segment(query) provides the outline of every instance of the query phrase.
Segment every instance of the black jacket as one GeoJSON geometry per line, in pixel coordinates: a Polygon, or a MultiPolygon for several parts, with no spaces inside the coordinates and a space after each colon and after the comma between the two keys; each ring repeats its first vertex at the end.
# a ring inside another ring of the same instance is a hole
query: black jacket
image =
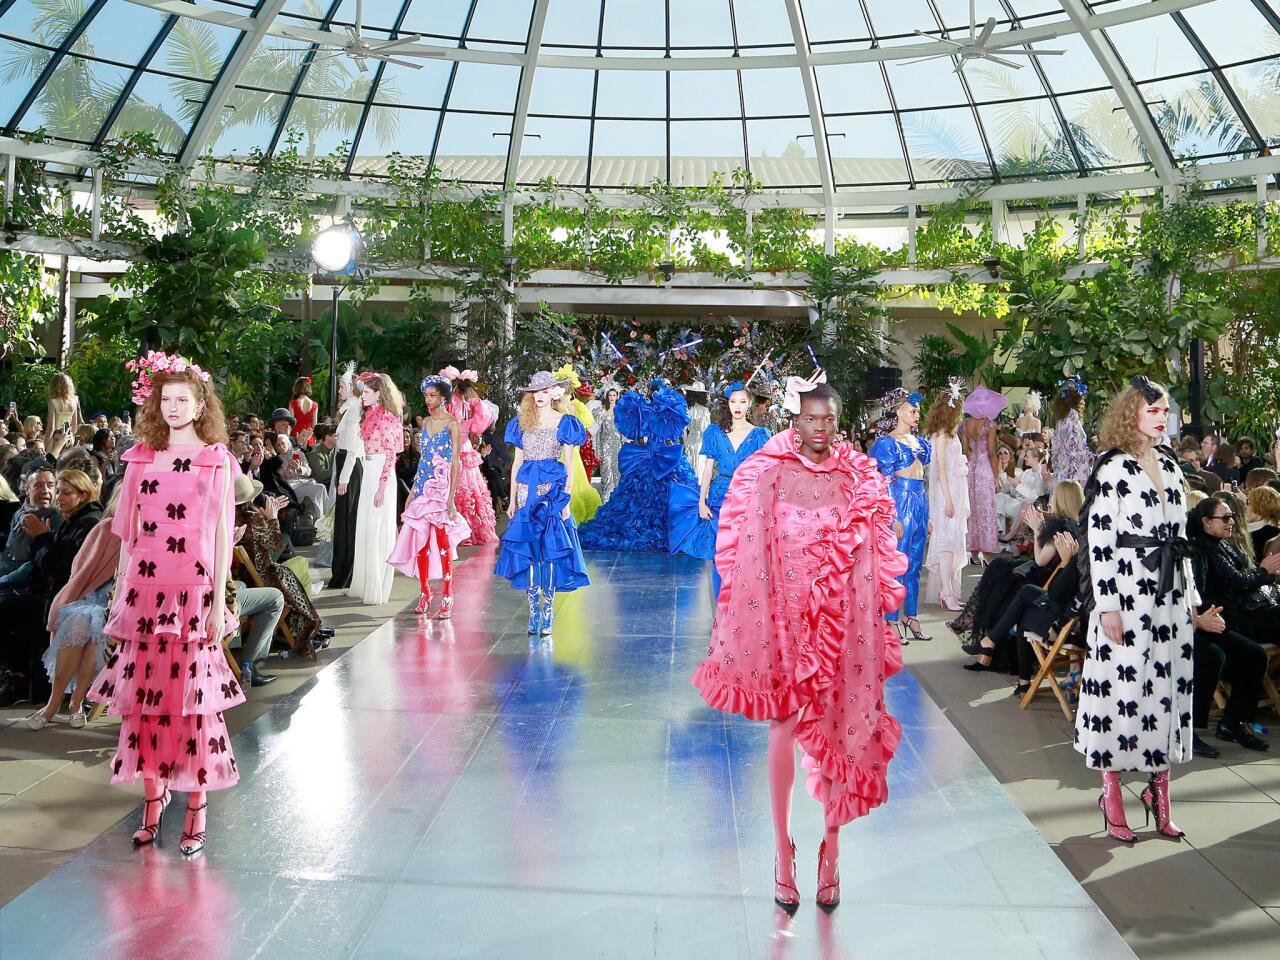
{"type": "Polygon", "coordinates": [[[1250,568],[1245,557],[1237,547],[1226,539],[1196,538],[1193,564],[1202,607],[1209,605],[1221,606],[1229,627],[1232,620],[1247,617],[1250,612],[1275,605],[1280,596],[1276,591],[1274,577],[1261,567],[1250,568]]]}
{"type": "Polygon", "coordinates": [[[63,519],[56,532],[41,534],[32,541],[32,561],[35,567],[39,592],[49,600],[68,582],[74,560],[89,533],[101,521],[101,506],[96,500],[79,508],[72,516],[63,519]]]}

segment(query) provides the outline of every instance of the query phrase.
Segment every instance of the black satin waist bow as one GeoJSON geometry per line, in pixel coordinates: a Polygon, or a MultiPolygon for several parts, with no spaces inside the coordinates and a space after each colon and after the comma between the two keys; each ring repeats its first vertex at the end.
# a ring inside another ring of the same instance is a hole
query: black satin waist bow
{"type": "Polygon", "coordinates": [[[1178,561],[1191,557],[1193,550],[1190,541],[1181,537],[1170,537],[1162,538],[1122,533],[1117,536],[1117,545],[1122,548],[1151,548],[1149,552],[1142,561],[1143,566],[1153,572],[1159,569],[1158,595],[1168,594],[1174,587],[1174,570],[1178,561]]]}

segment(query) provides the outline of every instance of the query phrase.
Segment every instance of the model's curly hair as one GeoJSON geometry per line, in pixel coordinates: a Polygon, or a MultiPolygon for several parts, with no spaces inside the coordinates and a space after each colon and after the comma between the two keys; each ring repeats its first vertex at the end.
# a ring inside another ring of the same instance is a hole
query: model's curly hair
{"type": "MultiPolygon", "coordinates": [[[[1112,397],[1098,431],[1100,451],[1119,449],[1135,456],[1143,454],[1150,446],[1150,440],[1141,433],[1138,427],[1138,412],[1149,404],[1143,391],[1130,385],[1112,397]]],[[[1168,398],[1168,391],[1163,385],[1152,383],[1164,397],[1168,398]]]]}
{"type": "Polygon", "coordinates": [[[951,404],[952,394],[949,389],[942,389],[930,407],[921,432],[927,437],[931,437],[938,433],[953,435],[957,432],[963,417],[963,407],[961,403],[951,404]]]}
{"type": "Polygon", "coordinates": [[[526,434],[539,428],[540,415],[533,398],[533,392],[524,392],[519,406],[518,419],[521,432],[526,434]]]}
{"type": "Polygon", "coordinates": [[[1079,415],[1083,417],[1085,400],[1083,395],[1078,392],[1074,387],[1069,387],[1058,392],[1053,401],[1052,410],[1055,421],[1059,421],[1065,418],[1072,409],[1076,410],[1079,415]]]}
{"type": "Polygon", "coordinates": [[[197,435],[204,444],[227,443],[229,439],[223,408],[209,381],[203,380],[189,368],[181,372],[157,373],[153,378],[151,392],[139,411],[136,433],[153,451],[164,451],[169,445],[170,429],[159,410],[164,386],[172,384],[182,384],[189,388],[200,409],[200,413],[193,422],[197,435]]]}

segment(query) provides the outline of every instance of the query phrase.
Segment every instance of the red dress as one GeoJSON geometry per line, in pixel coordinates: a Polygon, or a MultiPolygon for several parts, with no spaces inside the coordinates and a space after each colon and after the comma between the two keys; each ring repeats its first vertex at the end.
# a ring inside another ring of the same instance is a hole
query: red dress
{"type": "Polygon", "coordinates": [[[844,443],[819,465],[798,456],[793,429],[776,436],[737,468],[721,511],[715,563],[723,581],[706,659],[691,678],[709,706],[756,720],[782,719],[803,710],[794,735],[803,751],[809,792],[824,804],[826,824],[834,828],[868,812],[887,798],[886,772],[901,737],[901,728],[885,707],[884,680],[902,668],[901,644],[883,616],[899,607],[905,590],[894,578],[908,567],[891,529],[896,510],[874,461],[844,443]]]}
{"type": "MultiPolygon", "coordinates": [[[[239,780],[222,711],[246,700],[223,655],[221,637],[238,629],[228,609],[221,629],[210,630],[209,619],[215,590],[224,590],[229,569],[215,570],[216,529],[225,522],[229,540],[234,524],[234,478],[240,469],[223,444],[173,447],[157,452],[140,442],[121,456],[127,466],[117,511],[111,528],[128,550],[128,564],[116,589],[105,633],[117,639],[117,646],[91,687],[94,700],[107,702],[110,714],[121,717],[118,748],[112,763],[112,783],[128,785],[140,777],[160,778],[179,791],[198,791],[226,788],[239,780]]],[[[229,568],[232,545],[227,543],[225,559],[229,568]]]]}
{"type": "Polygon", "coordinates": [[[291,430],[291,435],[299,440],[302,445],[308,447],[314,444],[314,430],[318,413],[319,405],[313,401],[310,411],[304,413],[301,409],[298,398],[290,400],[289,407],[296,421],[291,430]]]}

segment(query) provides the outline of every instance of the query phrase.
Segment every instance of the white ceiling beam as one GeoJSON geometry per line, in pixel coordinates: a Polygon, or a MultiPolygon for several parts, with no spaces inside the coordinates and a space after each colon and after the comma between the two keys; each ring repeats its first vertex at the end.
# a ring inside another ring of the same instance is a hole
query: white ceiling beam
{"type": "MultiPolygon", "coordinates": [[[[179,158],[179,162],[184,166],[193,166],[202,156],[211,135],[220,122],[228,100],[248,63],[269,31],[286,0],[264,0],[258,14],[251,18],[235,18],[248,21],[248,25],[242,28],[243,34],[210,92],[179,158]]],[[[167,0],[160,0],[162,9],[168,13],[180,12],[165,7],[187,7],[196,5],[167,0]]]]}
{"type": "Polygon", "coordinates": [[[525,133],[529,102],[543,37],[549,0],[536,0],[532,16],[526,55],[518,88],[504,180],[505,189],[511,190],[516,182],[525,133]]]}
{"type": "MultiPolygon", "coordinates": [[[[1179,181],[1178,171],[1147,109],[1144,99],[1106,37],[1099,33],[1100,26],[1094,22],[1098,17],[1091,17],[1081,0],[1061,0],[1061,4],[1103,71],[1133,124],[1152,164],[1164,185],[1174,187],[1179,181]]],[[[1131,8],[1149,12],[1153,4],[1131,8]]]]}
{"type": "Polygon", "coordinates": [[[810,49],[807,31],[797,0],[785,0],[809,112],[815,149],[823,193],[825,247],[828,253],[834,253],[835,223],[835,189],[829,142],[814,69],[810,62],[810,49]]]}
{"type": "MultiPolygon", "coordinates": [[[[642,57],[547,54],[540,53],[536,62],[539,67],[587,70],[650,70],[665,71],[770,69],[801,66],[800,57],[795,53],[728,57],[642,57]]],[[[954,51],[954,47],[935,41],[912,41],[905,44],[809,53],[809,61],[813,66],[861,62],[889,61],[954,51]]],[[[1204,4],[1212,0],[1155,0],[1151,2],[1085,16],[1088,29],[1094,30],[1164,15],[1204,4]]],[[[397,56],[413,52],[430,58],[518,66],[526,64],[526,54],[417,43],[397,48],[397,56]]],[[[243,29],[255,20],[181,0],[128,0],[133,3],[172,14],[243,29]]],[[[1003,45],[1041,42],[1083,31],[1073,18],[996,34],[1003,45]]],[[[268,25],[268,34],[324,44],[344,44],[347,36],[341,31],[319,30],[291,21],[268,25]]]]}

